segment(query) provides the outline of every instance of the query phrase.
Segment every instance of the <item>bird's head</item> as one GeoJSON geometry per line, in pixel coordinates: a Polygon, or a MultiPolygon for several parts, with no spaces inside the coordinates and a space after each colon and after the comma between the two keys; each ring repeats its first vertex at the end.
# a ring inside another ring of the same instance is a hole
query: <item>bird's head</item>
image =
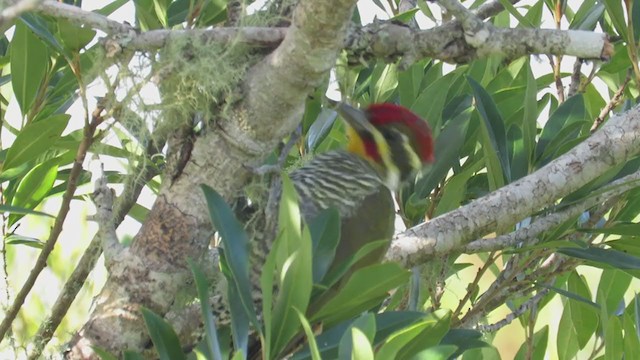
{"type": "Polygon", "coordinates": [[[361,156],[370,162],[388,187],[393,191],[397,190],[401,183],[405,181],[422,169],[425,165],[434,161],[434,154],[433,141],[430,129],[426,122],[404,107],[389,103],[373,104],[364,110],[357,109],[341,102],[336,108],[348,125],[348,133],[349,141],[348,150],[361,156]]]}

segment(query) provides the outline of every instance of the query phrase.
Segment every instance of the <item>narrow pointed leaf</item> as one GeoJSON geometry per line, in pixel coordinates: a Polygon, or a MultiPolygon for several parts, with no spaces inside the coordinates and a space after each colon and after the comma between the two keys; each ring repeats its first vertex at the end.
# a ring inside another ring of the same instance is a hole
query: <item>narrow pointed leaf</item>
{"type": "Polygon", "coordinates": [[[52,147],[61,136],[68,123],[70,116],[66,114],[59,114],[25,126],[18,134],[12,145],[8,150],[4,164],[2,166],[4,170],[8,170],[14,167],[17,167],[27,162],[33,161],[52,147]]]}
{"type": "Polygon", "coordinates": [[[219,233],[224,246],[225,257],[228,262],[230,270],[233,276],[230,280],[230,286],[235,285],[237,294],[248,317],[255,327],[259,329],[258,323],[251,293],[251,285],[249,277],[249,248],[250,246],[248,236],[241,225],[235,217],[232,211],[221,196],[213,189],[205,185],[201,185],[207,202],[212,223],[219,233]]]}
{"type": "Polygon", "coordinates": [[[482,120],[483,146],[487,160],[487,170],[493,180],[494,188],[497,188],[511,181],[509,153],[507,147],[507,138],[503,120],[494,101],[482,86],[471,77],[466,78],[473,91],[476,102],[476,108],[482,120]]]}
{"type": "Polygon", "coordinates": [[[13,90],[23,115],[24,116],[29,112],[39,90],[49,66],[49,55],[46,45],[21,21],[17,21],[13,38],[11,42],[11,53],[10,51],[12,82],[13,90]]]}
{"type": "Polygon", "coordinates": [[[324,305],[318,312],[314,314],[311,320],[316,321],[322,320],[332,324],[346,319],[368,309],[387,296],[387,292],[408,281],[410,273],[395,263],[383,263],[362,268],[356,271],[350,278],[338,294],[324,305]]]}
{"type": "Polygon", "coordinates": [[[199,300],[204,324],[206,340],[209,352],[215,359],[222,359],[221,351],[217,333],[215,320],[211,306],[209,302],[209,289],[207,281],[203,272],[198,267],[195,263],[190,263],[191,270],[194,277],[199,300]]]}
{"type": "Polygon", "coordinates": [[[161,360],[176,360],[185,359],[183,351],[177,335],[171,326],[163,318],[146,308],[142,308],[141,310],[143,318],[155,348],[158,353],[161,360]]]}

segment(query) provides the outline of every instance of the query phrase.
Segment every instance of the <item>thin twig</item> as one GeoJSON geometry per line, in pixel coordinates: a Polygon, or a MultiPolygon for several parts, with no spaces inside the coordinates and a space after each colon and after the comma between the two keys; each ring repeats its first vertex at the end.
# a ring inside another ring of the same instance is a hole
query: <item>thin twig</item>
{"type": "Polygon", "coordinates": [[[560,66],[561,61],[562,57],[558,56],[558,62],[554,61],[554,60],[552,55],[548,55],[549,62],[552,67],[554,78],[554,82],[556,86],[556,90],[559,102],[562,103],[565,101],[564,88],[561,77],[560,66]]]}
{"type": "Polygon", "coordinates": [[[591,130],[592,133],[598,129],[604,121],[613,108],[614,108],[619,104],[622,99],[623,94],[626,87],[630,81],[633,73],[631,69],[629,69],[626,77],[614,95],[602,110],[601,112],[595,120],[591,130]]]}
{"type": "Polygon", "coordinates": [[[487,332],[493,332],[497,331],[505,326],[509,324],[514,320],[523,314],[528,310],[538,304],[541,299],[550,291],[546,288],[541,290],[535,295],[530,299],[521,305],[515,310],[511,313],[507,315],[504,319],[493,324],[485,325],[477,325],[476,329],[480,331],[487,332]]]}
{"type": "Polygon", "coordinates": [[[467,287],[467,291],[465,295],[459,302],[458,306],[454,311],[452,317],[454,319],[458,318],[463,309],[465,304],[470,300],[471,296],[475,291],[474,289],[479,287],[479,283],[482,277],[491,266],[495,263],[496,257],[494,252],[491,252],[487,261],[483,265],[478,271],[474,279],[467,287]]]}
{"type": "MultiPolygon", "coordinates": [[[[501,1],[497,0],[487,3],[485,3],[478,7],[475,12],[476,16],[481,19],[485,19],[495,15],[499,13],[505,9],[501,1]]],[[[512,4],[516,4],[521,0],[508,0],[512,4]]]]}
{"type": "Polygon", "coordinates": [[[568,97],[570,97],[576,94],[581,87],[581,73],[582,65],[583,61],[579,58],[576,58],[576,60],[574,64],[573,71],[571,78],[571,81],[568,92],[568,97]]]}

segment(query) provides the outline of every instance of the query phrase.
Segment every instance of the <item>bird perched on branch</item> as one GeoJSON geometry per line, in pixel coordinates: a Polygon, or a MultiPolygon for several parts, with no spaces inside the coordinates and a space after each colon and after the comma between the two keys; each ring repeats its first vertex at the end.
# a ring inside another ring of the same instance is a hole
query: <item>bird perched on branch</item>
{"type": "MultiPolygon", "coordinates": [[[[390,103],[374,104],[362,111],[341,102],[336,109],[346,123],[349,142],[346,150],[339,150],[320,154],[304,166],[292,172],[290,177],[298,194],[301,213],[308,222],[322,210],[331,207],[338,209],[341,219],[341,236],[334,260],[334,265],[345,261],[365,245],[373,241],[385,239],[390,241],[394,232],[395,208],[391,192],[395,192],[403,182],[409,180],[427,164],[434,161],[433,139],[428,124],[406,108],[390,103]]],[[[356,268],[380,261],[389,246],[385,246],[374,251],[357,263],[356,268]]]]}
{"type": "MultiPolygon", "coordinates": [[[[335,255],[327,273],[336,266],[343,264],[351,258],[365,245],[382,240],[386,241],[386,246],[379,246],[355,263],[349,271],[379,262],[385,254],[394,232],[395,208],[392,195],[402,183],[408,181],[427,164],[434,161],[433,141],[430,130],[426,122],[404,107],[389,103],[369,105],[364,111],[342,103],[338,103],[336,109],[346,123],[349,142],[346,149],[327,152],[318,155],[302,167],[291,172],[289,176],[298,195],[300,212],[308,224],[325,209],[333,208],[338,211],[340,218],[340,240],[335,251],[335,255]]],[[[259,310],[262,306],[260,279],[262,268],[276,236],[277,212],[273,208],[280,200],[281,188],[276,185],[266,210],[254,216],[249,230],[252,241],[252,267],[250,278],[255,308],[259,310]]],[[[229,323],[228,305],[215,310],[219,324],[229,323]]],[[[322,304],[322,298],[315,305],[322,304]]]]}

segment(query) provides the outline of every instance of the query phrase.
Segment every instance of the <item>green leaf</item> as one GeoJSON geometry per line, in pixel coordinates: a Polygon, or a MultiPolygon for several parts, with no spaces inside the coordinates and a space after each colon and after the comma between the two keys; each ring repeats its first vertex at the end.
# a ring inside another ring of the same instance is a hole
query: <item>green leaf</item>
{"type": "Polygon", "coordinates": [[[248,236],[242,226],[234,216],[232,211],[221,196],[213,189],[205,185],[201,185],[206,199],[212,223],[219,233],[224,247],[225,254],[225,258],[228,262],[232,276],[229,280],[230,286],[235,285],[236,290],[242,304],[249,319],[258,330],[260,328],[256,315],[251,294],[251,283],[249,277],[249,266],[250,262],[249,253],[249,249],[250,245],[248,236]]]}
{"type": "Polygon", "coordinates": [[[304,330],[308,342],[311,358],[313,360],[321,360],[322,358],[311,326],[306,318],[303,313],[298,310],[294,308],[298,316],[300,322],[304,330]]]}
{"type": "Polygon", "coordinates": [[[227,292],[228,290],[229,307],[231,318],[231,331],[233,339],[233,343],[236,353],[247,353],[249,340],[250,324],[251,320],[245,308],[237,287],[235,286],[228,286],[227,292]]]}
{"type": "Polygon", "coordinates": [[[605,360],[616,360],[623,359],[624,349],[624,343],[622,333],[622,328],[620,320],[617,316],[613,316],[609,318],[609,319],[605,329],[605,335],[604,339],[605,345],[605,360]]]}
{"type": "MultiPolygon", "coordinates": [[[[125,350],[123,356],[124,360],[144,360],[144,357],[140,354],[136,352],[129,350],[125,350]]],[[[118,359],[116,358],[114,357],[114,359],[118,359]]]]}
{"type": "MultiPolygon", "coordinates": [[[[461,75],[461,71],[454,71],[443,76],[439,76],[431,83],[425,78],[423,81],[429,84],[418,96],[410,109],[429,123],[435,135],[439,137],[438,132],[441,126],[443,119],[443,110],[445,106],[450,87],[461,75]]],[[[424,76],[428,76],[434,73],[440,75],[433,68],[424,76]]]]}
{"type": "Polygon", "coordinates": [[[635,328],[634,325],[633,318],[627,312],[623,316],[624,342],[624,348],[625,358],[636,359],[640,358],[640,338],[637,333],[639,324],[637,324],[635,328]]]}
{"type": "Polygon", "coordinates": [[[355,315],[378,303],[387,296],[387,292],[406,282],[409,277],[409,272],[394,263],[384,263],[365,267],[358,270],[349,278],[347,282],[338,294],[330,300],[316,313],[312,317],[312,322],[323,320],[329,323],[335,323],[355,315]]]}
{"type": "Polygon", "coordinates": [[[410,66],[407,70],[398,72],[398,85],[399,101],[400,105],[410,108],[414,103],[418,94],[422,80],[424,76],[424,72],[425,64],[423,60],[410,66]]]}
{"type": "Polygon", "coordinates": [[[299,319],[294,309],[307,309],[312,289],[312,241],[308,228],[302,228],[300,211],[298,207],[297,196],[295,189],[291,181],[287,176],[282,175],[282,194],[280,202],[279,234],[277,242],[284,242],[285,246],[277,245],[279,250],[286,250],[283,263],[277,260],[276,266],[280,269],[281,284],[273,312],[273,318],[279,320],[272,323],[271,354],[279,354],[297,333],[299,328],[299,319]]]}
{"type": "Polygon", "coordinates": [[[480,84],[470,77],[466,78],[474,92],[474,96],[476,103],[476,108],[482,120],[481,124],[482,136],[482,146],[486,161],[487,171],[489,175],[490,190],[494,190],[501,187],[506,183],[509,183],[511,178],[510,169],[509,153],[507,147],[507,143],[506,132],[502,118],[493,100],[480,84]]]}
{"type": "Polygon", "coordinates": [[[186,21],[189,14],[190,7],[193,2],[192,0],[177,0],[171,2],[167,11],[168,27],[171,28],[182,23],[186,21]]]}
{"type": "Polygon", "coordinates": [[[561,360],[565,360],[573,359],[579,350],[579,346],[577,336],[575,329],[572,325],[571,311],[570,311],[569,307],[565,306],[562,313],[558,327],[563,330],[558,332],[556,342],[558,357],[561,360]]]}
{"type": "MultiPolygon", "coordinates": [[[[540,1],[535,3],[530,7],[525,16],[529,23],[533,25],[535,27],[541,27],[543,11],[543,2],[540,1]]],[[[522,24],[520,24],[519,27],[522,27],[522,24]]]]}
{"type": "Polygon", "coordinates": [[[307,132],[306,143],[306,147],[309,151],[313,153],[321,142],[326,138],[333,126],[337,117],[337,112],[333,110],[329,109],[323,109],[312,124],[307,132]]]}
{"type": "Polygon", "coordinates": [[[635,319],[636,330],[636,334],[640,340],[640,295],[636,294],[635,298],[634,299],[635,319]]]}
{"type": "Polygon", "coordinates": [[[606,315],[611,315],[615,314],[621,302],[624,301],[624,295],[629,287],[632,277],[625,272],[613,269],[607,269],[609,270],[604,270],[601,276],[597,292],[597,299],[605,299],[599,301],[602,307],[603,311],[606,315]]]}
{"type": "Polygon", "coordinates": [[[227,8],[227,0],[208,0],[205,4],[203,9],[198,17],[197,22],[198,27],[212,26],[225,21],[227,18],[226,10],[227,8]]]}
{"type": "Polygon", "coordinates": [[[389,21],[394,21],[401,22],[407,24],[410,20],[414,19],[415,15],[419,10],[418,8],[414,8],[399,14],[389,19],[389,21]]]}
{"type": "Polygon", "coordinates": [[[519,13],[517,9],[513,6],[511,2],[507,0],[499,0],[500,3],[509,13],[511,15],[517,19],[520,25],[524,25],[523,26],[528,28],[532,28],[536,27],[523,16],[519,13]]]}
{"type": "Polygon", "coordinates": [[[202,314],[202,318],[204,323],[205,335],[209,353],[216,359],[223,359],[217,333],[215,320],[209,299],[209,290],[208,283],[204,274],[195,263],[189,262],[192,273],[194,277],[202,314]]]}
{"type": "Polygon", "coordinates": [[[64,55],[68,55],[62,45],[50,30],[53,26],[51,21],[46,19],[39,15],[34,13],[25,13],[20,16],[20,20],[39,38],[52,49],[64,55]]]}
{"type": "Polygon", "coordinates": [[[443,345],[454,345],[459,349],[455,356],[459,356],[467,350],[478,348],[487,347],[491,346],[482,340],[483,336],[481,332],[475,330],[467,329],[450,329],[441,341],[440,344],[443,345]]]}
{"type": "Polygon", "coordinates": [[[427,4],[425,0],[418,0],[418,6],[421,11],[426,17],[435,22],[436,22],[436,19],[431,10],[427,4]]]}
{"type": "MultiPolygon", "coordinates": [[[[103,360],[117,360],[117,357],[113,355],[104,349],[101,348],[97,346],[93,346],[92,348],[95,353],[103,360]]],[[[125,359],[129,359],[127,358],[125,357],[125,359]]]]}
{"type": "Polygon", "coordinates": [[[149,334],[161,360],[173,360],[186,359],[183,353],[178,337],[172,327],[161,317],[157,315],[152,311],[143,307],[141,309],[142,315],[149,333],[149,334]]]}
{"type": "Polygon", "coordinates": [[[38,249],[42,249],[46,243],[36,238],[15,234],[11,234],[5,238],[5,243],[8,245],[23,245],[38,249]]]}
{"type": "Polygon", "coordinates": [[[287,258],[297,250],[298,247],[297,240],[302,237],[302,220],[298,203],[298,199],[296,191],[290,179],[283,173],[282,180],[282,193],[279,208],[279,229],[281,234],[285,233],[294,239],[292,239],[285,237],[286,250],[288,250],[280,260],[279,267],[280,269],[285,261],[281,261],[287,258]]]}
{"type": "Polygon", "coordinates": [[[376,354],[376,359],[393,359],[397,358],[408,359],[423,350],[438,344],[448,331],[452,314],[446,310],[439,310],[431,314],[424,319],[412,325],[399,330],[390,335],[384,342],[376,354]]]}
{"type": "MultiPolygon", "coordinates": [[[[13,180],[24,175],[30,168],[30,163],[22,163],[21,165],[4,170],[0,171],[0,183],[3,182],[13,180]]],[[[9,194],[5,194],[5,198],[10,201],[11,197],[9,194]]]]}
{"type": "Polygon", "coordinates": [[[271,346],[272,330],[276,327],[273,324],[273,311],[272,306],[274,293],[278,290],[274,289],[273,283],[276,271],[276,256],[279,251],[279,247],[284,246],[283,242],[276,239],[267,257],[262,269],[262,273],[260,278],[260,282],[262,294],[263,319],[265,336],[266,341],[263,341],[264,351],[263,351],[265,359],[271,359],[271,346]]]}
{"type": "Polygon", "coordinates": [[[458,208],[461,206],[466,194],[466,185],[470,178],[485,165],[481,158],[479,160],[465,168],[461,172],[454,175],[448,179],[445,186],[442,190],[442,196],[432,216],[435,217],[458,208]]]}
{"type": "Polygon", "coordinates": [[[29,113],[47,73],[49,66],[49,55],[46,45],[25,25],[23,21],[17,21],[14,34],[11,43],[10,59],[13,91],[21,110],[23,117],[29,113]]]}
{"type": "Polygon", "coordinates": [[[458,347],[451,345],[437,345],[421,351],[417,353],[409,359],[416,360],[428,359],[431,360],[445,360],[453,358],[453,355],[458,352],[458,347]]]}
{"type": "Polygon", "coordinates": [[[164,28],[168,28],[168,9],[172,1],[173,0],[153,0],[153,3],[156,15],[158,20],[160,21],[164,28]]]}
{"type": "Polygon", "coordinates": [[[370,341],[366,336],[359,328],[353,327],[351,330],[352,344],[352,348],[351,359],[358,360],[373,360],[374,356],[370,341]]]}
{"type": "Polygon", "coordinates": [[[383,247],[388,245],[388,240],[380,240],[376,241],[370,242],[363,246],[355,254],[338,265],[324,276],[320,285],[323,288],[329,288],[337,283],[341,279],[342,279],[352,266],[369,254],[383,247]]]}
{"type": "Polygon", "coordinates": [[[136,14],[136,21],[139,26],[141,30],[146,31],[150,30],[159,29],[163,27],[161,19],[159,19],[155,10],[155,0],[133,0],[135,6],[136,14]]]}
{"type": "Polygon", "coordinates": [[[635,236],[640,236],[640,223],[622,222],[606,228],[597,228],[579,229],[579,231],[590,233],[597,233],[611,235],[618,235],[635,236]]]}
{"type": "MultiPolygon", "coordinates": [[[[544,360],[547,347],[549,327],[547,324],[543,328],[536,332],[533,336],[531,357],[530,356],[529,360],[544,360]]],[[[521,346],[514,359],[515,360],[525,360],[528,352],[528,344],[526,340],[521,346]]]]}
{"type": "Polygon", "coordinates": [[[427,327],[401,349],[398,354],[398,358],[410,359],[415,357],[419,353],[440,343],[449,330],[451,321],[451,311],[444,309],[440,309],[430,314],[427,318],[431,317],[435,318],[436,322],[435,325],[427,327]]]}
{"type": "Polygon", "coordinates": [[[626,23],[623,9],[622,5],[622,1],[616,0],[604,0],[604,5],[606,9],[606,14],[611,18],[613,26],[619,35],[621,35],[626,41],[627,39],[626,23]]]}
{"type": "MultiPolygon", "coordinates": [[[[582,94],[578,94],[568,99],[555,110],[546,123],[536,147],[536,156],[540,162],[547,160],[542,158],[543,153],[549,153],[553,151],[546,149],[549,145],[557,136],[560,131],[568,125],[576,122],[583,121],[585,117],[585,108],[582,94]]],[[[544,163],[539,164],[543,165],[544,163]]]]}
{"type": "Polygon", "coordinates": [[[333,261],[336,249],[340,239],[340,216],[338,212],[335,208],[329,208],[322,211],[313,219],[308,224],[313,244],[313,283],[319,283],[327,272],[333,261]]]}
{"type": "MultiPolygon", "coordinates": [[[[569,300],[564,309],[568,308],[571,314],[572,324],[576,332],[578,344],[580,349],[584,349],[591,337],[595,334],[598,324],[598,311],[591,306],[585,304],[579,301],[569,300]]],[[[574,271],[571,271],[567,284],[569,291],[587,299],[591,299],[591,294],[584,278],[583,278],[574,271]]]]}
{"type": "Polygon", "coordinates": [[[437,159],[436,163],[430,168],[428,174],[419,179],[415,186],[415,191],[419,198],[426,198],[436,186],[440,182],[445,178],[451,168],[458,165],[460,152],[465,140],[472,110],[469,108],[447,122],[444,128],[435,141],[435,152],[437,159]]]}
{"type": "Polygon", "coordinates": [[[575,301],[588,305],[593,309],[600,309],[600,305],[590,300],[590,297],[585,297],[577,294],[573,292],[568,291],[552,286],[545,284],[536,284],[539,286],[552,290],[557,293],[575,301]]]}
{"type": "Polygon", "coordinates": [[[605,9],[605,5],[601,2],[593,0],[586,0],[588,1],[583,1],[575,15],[571,21],[568,29],[578,30],[582,30],[593,31],[598,22],[602,17],[604,13],[605,9]]]}
{"type": "Polygon", "coordinates": [[[370,103],[379,103],[387,101],[391,95],[396,89],[398,81],[397,78],[396,65],[390,64],[379,63],[375,67],[371,75],[370,82],[371,80],[370,93],[370,103]]]}
{"type": "Polygon", "coordinates": [[[45,217],[55,218],[55,216],[42,212],[22,207],[9,205],[0,205],[0,213],[4,213],[5,212],[13,214],[26,215],[47,216],[45,217]]]}
{"type": "Polygon", "coordinates": [[[119,9],[126,4],[129,3],[129,0],[112,0],[112,1],[103,7],[94,11],[94,12],[99,14],[105,16],[111,15],[114,12],[119,9]]]}
{"type": "MultiPolygon", "coordinates": [[[[23,177],[19,184],[13,197],[11,205],[28,209],[33,209],[45,198],[53,186],[57,175],[59,159],[54,158],[37,165],[23,177]]],[[[9,218],[9,222],[10,226],[23,216],[13,213],[9,218]]]]}
{"type": "MultiPolygon", "coordinates": [[[[426,315],[420,312],[404,311],[389,311],[384,313],[375,314],[375,323],[377,331],[375,335],[374,344],[379,344],[391,334],[400,329],[424,318],[426,315]]],[[[338,347],[346,331],[350,329],[353,321],[347,321],[338,325],[325,330],[321,334],[317,336],[316,340],[320,354],[323,359],[330,359],[338,357],[338,347]]],[[[292,356],[292,360],[303,360],[311,358],[309,348],[307,347],[292,356]]],[[[464,342],[470,343],[469,339],[464,338],[464,342]]],[[[469,330],[471,332],[476,333],[480,336],[482,335],[477,332],[469,330]]]]}
{"type": "Polygon", "coordinates": [[[530,63],[528,60],[526,68],[527,80],[524,103],[524,116],[522,124],[523,142],[523,151],[527,157],[527,165],[530,166],[533,157],[537,132],[537,119],[538,115],[537,98],[537,94],[538,90],[534,76],[531,70],[530,63]]]}
{"type": "Polygon", "coordinates": [[[63,19],[57,19],[58,30],[58,34],[67,49],[74,52],[77,52],[84,48],[96,35],[95,31],[88,27],[80,27],[63,19]]]}
{"type": "Polygon", "coordinates": [[[33,161],[52,147],[60,137],[68,123],[70,116],[66,114],[59,114],[43,120],[29,124],[20,131],[12,145],[7,152],[6,159],[2,166],[3,172],[12,168],[21,166],[25,163],[33,161]]]}
{"type": "Polygon", "coordinates": [[[640,269],[640,258],[612,249],[605,249],[593,247],[586,248],[588,249],[568,248],[562,248],[558,249],[558,252],[576,258],[587,260],[596,263],[592,265],[600,265],[602,264],[609,265],[615,268],[622,269],[631,269],[636,270],[640,269]]]}

